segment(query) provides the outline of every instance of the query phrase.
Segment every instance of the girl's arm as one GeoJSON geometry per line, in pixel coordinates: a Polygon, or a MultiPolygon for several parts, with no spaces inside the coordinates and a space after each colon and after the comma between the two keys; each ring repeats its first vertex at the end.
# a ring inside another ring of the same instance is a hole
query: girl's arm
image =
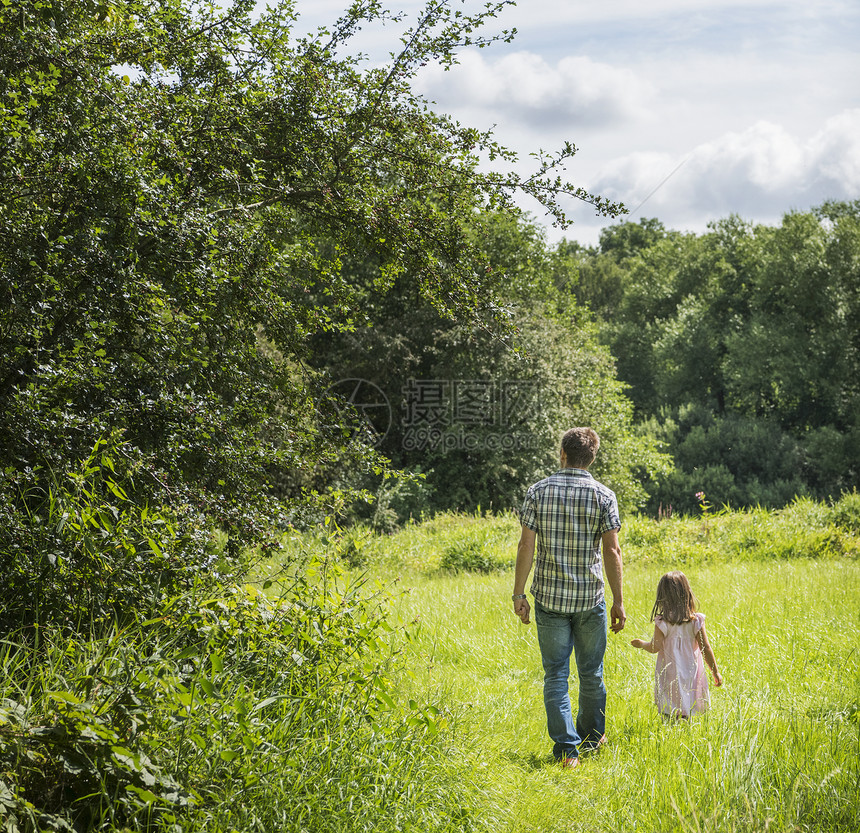
{"type": "Polygon", "coordinates": [[[664,636],[661,630],[655,625],[653,637],[648,643],[640,639],[631,639],[631,645],[633,646],[654,654],[658,653],[662,647],[664,636]]]}
{"type": "Polygon", "coordinates": [[[715,657],[707,636],[704,622],[697,636],[703,657],[711,672],[713,677],[715,686],[720,687],[723,683],[723,679],[718,669],[715,657]]]}

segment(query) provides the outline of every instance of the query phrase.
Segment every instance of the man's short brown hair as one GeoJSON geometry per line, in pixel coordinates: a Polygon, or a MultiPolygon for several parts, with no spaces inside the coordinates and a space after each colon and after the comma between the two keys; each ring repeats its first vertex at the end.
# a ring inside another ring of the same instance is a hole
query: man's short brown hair
{"type": "Polygon", "coordinates": [[[587,468],[593,463],[600,445],[600,439],[596,432],[588,427],[575,427],[566,431],[562,438],[561,447],[565,454],[568,467],[579,468],[587,468]]]}

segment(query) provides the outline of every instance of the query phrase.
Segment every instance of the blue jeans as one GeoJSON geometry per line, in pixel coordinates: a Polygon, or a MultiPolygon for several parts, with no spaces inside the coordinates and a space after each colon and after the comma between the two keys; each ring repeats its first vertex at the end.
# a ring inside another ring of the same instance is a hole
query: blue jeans
{"type": "Polygon", "coordinates": [[[550,612],[535,601],[535,615],[538,639],[544,671],[544,700],[547,717],[548,732],[554,743],[553,753],[557,759],[576,757],[582,751],[596,748],[605,730],[606,689],[603,680],[603,662],[607,641],[607,618],[605,602],[588,611],[571,614],[550,612]],[[578,712],[575,726],[573,721],[568,684],[571,654],[575,656],[579,682],[578,712]]]}

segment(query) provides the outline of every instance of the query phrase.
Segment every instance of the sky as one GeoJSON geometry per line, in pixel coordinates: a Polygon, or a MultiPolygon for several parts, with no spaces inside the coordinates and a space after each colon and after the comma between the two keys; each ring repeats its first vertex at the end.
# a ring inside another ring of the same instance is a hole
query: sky
{"type": "MultiPolygon", "coordinates": [[[[568,140],[579,150],[566,169],[566,178],[593,193],[625,204],[630,213],[616,221],[597,216],[591,206],[572,200],[564,205],[575,224],[564,230],[553,229],[537,203],[522,202],[553,243],[563,236],[586,245],[596,245],[602,227],[621,220],[659,219],[669,229],[701,234],[710,222],[735,214],[753,223],[778,224],[785,212],[806,210],[828,199],[860,200],[860,0],[521,0],[499,13],[497,27],[518,29],[514,42],[461,53],[455,69],[425,68],[415,89],[463,124],[483,129],[495,126],[495,138],[520,154],[520,170],[530,169],[530,152],[558,150],[568,140]]],[[[347,0],[295,0],[302,29],[335,22],[347,0]]],[[[374,59],[398,47],[399,30],[393,26],[364,32],[357,44],[374,59]]],[[[383,4],[412,18],[424,4],[418,0],[390,0],[383,4]]],[[[484,0],[451,0],[455,7],[474,12],[483,7],[484,0]]]]}

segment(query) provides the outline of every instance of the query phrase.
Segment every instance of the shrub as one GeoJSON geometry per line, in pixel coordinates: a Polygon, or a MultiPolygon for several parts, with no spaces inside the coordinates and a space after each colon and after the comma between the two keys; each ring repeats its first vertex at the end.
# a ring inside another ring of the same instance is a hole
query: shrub
{"type": "Polygon", "coordinates": [[[350,569],[359,569],[368,566],[370,554],[370,548],[369,544],[373,535],[372,531],[362,526],[357,526],[344,529],[336,528],[325,540],[326,545],[330,548],[334,555],[350,569]]]}
{"type": "Polygon", "coordinates": [[[115,622],[126,623],[137,614],[147,619],[166,596],[173,595],[198,581],[209,556],[202,531],[191,528],[188,514],[180,532],[171,512],[134,502],[134,469],[128,446],[116,438],[99,440],[86,460],[60,481],[46,472],[31,481],[28,493],[17,491],[13,473],[7,470],[0,492],[0,570],[0,628],[7,633],[25,627],[61,627],[70,632],[109,633],[115,622]]]}
{"type": "Polygon", "coordinates": [[[476,541],[457,542],[446,548],[441,559],[440,566],[441,571],[453,573],[464,572],[491,573],[509,566],[492,554],[483,543],[476,541]]]}
{"type": "Polygon", "coordinates": [[[853,534],[860,534],[860,494],[856,490],[852,492],[844,494],[834,506],[832,512],[832,518],[834,523],[839,527],[853,534]]]}
{"type": "Polygon", "coordinates": [[[305,564],[292,564],[281,595],[273,601],[251,587],[231,587],[214,594],[190,593],[164,600],[155,617],[101,638],[69,640],[56,628],[45,633],[38,662],[27,643],[9,643],[0,661],[0,801],[7,833],[115,828],[144,829],[347,830],[451,829],[465,799],[456,785],[463,773],[454,773],[443,754],[445,715],[431,704],[398,701],[385,596],[368,596],[361,585],[342,586],[337,567],[310,556],[305,564]]]}

